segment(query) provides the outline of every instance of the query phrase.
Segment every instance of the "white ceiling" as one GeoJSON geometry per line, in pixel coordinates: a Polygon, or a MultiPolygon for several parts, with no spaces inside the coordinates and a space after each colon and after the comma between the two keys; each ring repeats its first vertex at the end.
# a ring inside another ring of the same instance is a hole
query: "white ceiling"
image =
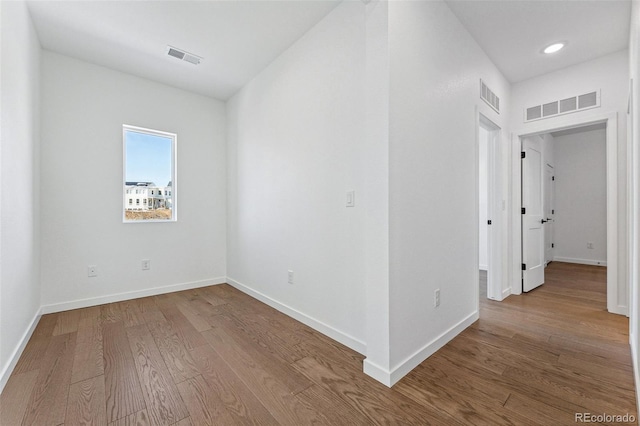
{"type": "Polygon", "coordinates": [[[338,4],[340,0],[256,1],[230,0],[222,1],[114,1],[85,0],[81,1],[29,1],[28,5],[43,48],[128,73],[223,100],[227,99],[324,17],[338,4]],[[167,44],[205,58],[196,66],[166,55],[167,44]]]}
{"type": "MultiPolygon", "coordinates": [[[[333,9],[341,0],[304,0],[136,1],[93,0],[71,1],[34,1],[28,2],[37,33],[44,48],[111,68],[223,100],[231,96],[333,9]],[[200,65],[195,66],[168,56],[165,51],[168,44],[204,58],[200,65]]],[[[627,48],[631,0],[446,0],[452,10],[510,82],[516,82],[627,48]],[[559,40],[569,41],[566,48],[551,56],[539,53],[544,46],[559,40]]]]}
{"type": "Polygon", "coordinates": [[[521,81],[624,49],[628,46],[629,36],[631,0],[481,0],[446,0],[450,8],[508,80],[513,83],[521,81]],[[540,52],[543,48],[556,41],[568,41],[567,47],[555,54],[547,55],[540,52]]]}

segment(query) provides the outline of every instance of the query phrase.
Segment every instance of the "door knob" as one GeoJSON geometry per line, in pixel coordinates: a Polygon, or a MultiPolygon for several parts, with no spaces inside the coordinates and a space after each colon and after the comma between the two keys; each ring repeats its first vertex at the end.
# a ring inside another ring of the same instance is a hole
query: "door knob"
{"type": "Polygon", "coordinates": [[[541,219],[541,224],[543,224],[547,222],[549,220],[541,219]]]}

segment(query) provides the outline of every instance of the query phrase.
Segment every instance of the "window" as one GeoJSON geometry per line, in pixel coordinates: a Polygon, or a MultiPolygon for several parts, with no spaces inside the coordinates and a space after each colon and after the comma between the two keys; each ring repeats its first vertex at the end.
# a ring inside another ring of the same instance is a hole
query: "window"
{"type": "Polygon", "coordinates": [[[130,193],[142,194],[142,197],[136,197],[136,210],[131,205],[131,198],[123,210],[123,219],[124,223],[139,222],[151,222],[176,221],[176,151],[177,135],[172,133],[124,125],[123,130],[124,173],[123,188],[125,194],[130,193]],[[161,195],[164,189],[169,186],[173,187],[173,194],[160,203],[153,203],[151,199],[147,201],[147,193],[161,195]],[[144,209],[140,208],[140,198],[143,199],[144,209]]]}

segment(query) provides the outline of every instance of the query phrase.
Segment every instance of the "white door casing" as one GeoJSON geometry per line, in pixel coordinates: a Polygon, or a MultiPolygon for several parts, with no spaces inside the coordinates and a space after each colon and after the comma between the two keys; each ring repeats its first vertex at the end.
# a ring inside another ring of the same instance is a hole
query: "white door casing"
{"type": "Polygon", "coordinates": [[[544,212],[544,201],[543,182],[544,176],[542,146],[542,139],[538,136],[522,138],[522,148],[524,155],[522,162],[522,206],[525,210],[522,220],[523,291],[528,292],[544,283],[545,254],[544,249],[544,212]]]}
{"type": "Polygon", "coordinates": [[[545,266],[554,259],[554,247],[553,243],[554,233],[555,194],[555,179],[554,175],[555,171],[554,167],[547,163],[545,168],[544,205],[544,214],[547,221],[544,225],[545,230],[544,234],[545,238],[545,266]]]}

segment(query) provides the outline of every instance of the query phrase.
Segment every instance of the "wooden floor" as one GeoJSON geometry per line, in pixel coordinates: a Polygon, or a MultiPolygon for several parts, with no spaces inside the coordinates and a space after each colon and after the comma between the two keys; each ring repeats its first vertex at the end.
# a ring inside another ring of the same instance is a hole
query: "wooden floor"
{"type": "Polygon", "coordinates": [[[339,425],[428,425],[574,424],[575,413],[636,414],[626,318],[605,312],[605,268],[554,263],[547,268],[547,284],[524,296],[513,296],[500,303],[481,298],[481,319],[390,389],[362,374],[363,357],[227,285],[216,286],[43,316],[0,398],[1,425],[203,425],[262,424],[299,425],[316,424],[339,425]]]}

